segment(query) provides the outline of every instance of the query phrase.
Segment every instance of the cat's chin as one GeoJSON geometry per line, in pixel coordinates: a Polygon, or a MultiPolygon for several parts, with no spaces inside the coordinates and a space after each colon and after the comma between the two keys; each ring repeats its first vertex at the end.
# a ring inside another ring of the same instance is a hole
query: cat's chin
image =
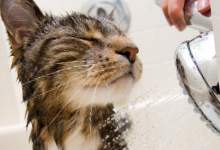
{"type": "Polygon", "coordinates": [[[130,80],[131,77],[134,81],[134,77],[132,72],[131,71],[127,73],[126,74],[119,77],[113,80],[110,84],[117,84],[117,82],[121,82],[121,80],[130,80]]]}
{"type": "MultiPolygon", "coordinates": [[[[101,86],[97,87],[96,96],[97,94],[96,102],[107,103],[121,101],[125,100],[134,84],[134,80],[135,80],[133,75],[130,72],[114,80],[106,86],[101,86]]],[[[92,90],[90,91],[95,91],[93,90],[92,90]]]]}
{"type": "Polygon", "coordinates": [[[105,86],[94,86],[89,88],[87,87],[81,89],[72,87],[72,88],[65,92],[68,92],[67,96],[68,94],[67,100],[71,100],[75,106],[76,103],[78,103],[81,107],[90,105],[91,103],[102,104],[112,103],[120,101],[125,101],[130,92],[130,91],[134,84],[134,77],[131,72],[126,74],[116,79],[112,82],[109,84],[105,86]],[[76,93],[78,94],[73,94],[76,93]]]}

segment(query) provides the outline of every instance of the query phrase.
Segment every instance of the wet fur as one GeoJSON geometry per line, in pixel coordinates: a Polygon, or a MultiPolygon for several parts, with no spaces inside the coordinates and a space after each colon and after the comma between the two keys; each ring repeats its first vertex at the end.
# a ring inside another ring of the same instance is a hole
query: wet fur
{"type": "MultiPolygon", "coordinates": [[[[12,51],[11,54],[13,57],[12,68],[16,68],[18,74],[18,78],[22,85],[23,97],[23,101],[27,103],[27,126],[32,123],[32,129],[30,137],[33,143],[33,150],[47,150],[49,145],[54,141],[59,149],[65,150],[65,142],[78,128],[82,129],[78,131],[85,139],[90,140],[90,134],[94,138],[103,139],[97,146],[98,150],[108,149],[106,150],[115,149],[122,150],[128,147],[122,135],[123,130],[118,129],[118,122],[114,118],[115,113],[114,109],[113,102],[125,99],[133,84],[137,82],[140,77],[142,71],[142,67],[138,58],[132,63],[124,56],[120,54],[123,49],[130,48],[136,48],[135,44],[123,34],[123,32],[113,23],[109,20],[104,18],[95,18],[78,13],[67,14],[65,17],[54,17],[50,15],[44,15],[32,0],[0,0],[1,15],[6,27],[12,51]],[[19,16],[23,19],[16,20],[19,16]],[[108,124],[106,120],[111,120],[108,124]],[[18,13],[13,12],[18,10],[18,13]],[[13,14],[16,14],[13,19],[13,14]]],[[[129,127],[130,123],[123,125],[129,127]]]]}

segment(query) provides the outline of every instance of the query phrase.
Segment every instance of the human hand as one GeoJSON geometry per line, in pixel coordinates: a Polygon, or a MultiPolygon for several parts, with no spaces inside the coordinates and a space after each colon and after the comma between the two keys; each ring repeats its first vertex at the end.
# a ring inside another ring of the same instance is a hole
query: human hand
{"type": "MultiPolygon", "coordinates": [[[[183,31],[186,27],[186,24],[184,16],[184,7],[186,2],[190,0],[163,0],[162,8],[166,19],[170,26],[176,25],[175,26],[179,31],[183,31]]],[[[207,16],[210,14],[211,14],[210,8],[210,4],[209,0],[198,0],[197,6],[196,6],[198,11],[203,14],[207,16]]],[[[195,1],[197,0],[193,0],[195,1]]]]}

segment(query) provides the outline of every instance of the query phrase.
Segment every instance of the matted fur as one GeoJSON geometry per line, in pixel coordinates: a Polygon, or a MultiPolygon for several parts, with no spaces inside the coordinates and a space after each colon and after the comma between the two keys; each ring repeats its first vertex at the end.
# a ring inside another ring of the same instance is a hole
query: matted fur
{"type": "Polygon", "coordinates": [[[122,51],[127,48],[132,49],[137,49],[136,45],[124,35],[122,31],[113,23],[109,20],[104,18],[95,18],[78,13],[67,14],[65,17],[54,17],[50,15],[44,15],[32,0],[0,0],[1,15],[6,27],[12,50],[13,61],[11,66],[17,68],[18,78],[22,85],[23,95],[23,101],[27,103],[27,125],[32,123],[32,129],[30,137],[33,143],[33,150],[47,150],[50,143],[54,141],[59,149],[65,150],[65,140],[78,129],[81,128],[80,134],[87,138],[92,132],[97,131],[93,138],[98,137],[103,140],[99,143],[98,149],[101,150],[105,149],[109,150],[114,149],[122,150],[128,147],[122,135],[122,131],[117,129],[118,122],[114,118],[114,109],[113,102],[125,99],[132,86],[140,78],[142,70],[141,62],[138,58],[133,62],[129,61],[127,54],[123,55],[122,51]],[[106,123],[110,118],[110,122],[106,123]]]}

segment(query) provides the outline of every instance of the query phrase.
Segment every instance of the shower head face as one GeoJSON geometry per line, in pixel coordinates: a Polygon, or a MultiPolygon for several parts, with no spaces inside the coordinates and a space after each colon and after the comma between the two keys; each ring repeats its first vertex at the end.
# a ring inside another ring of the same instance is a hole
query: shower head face
{"type": "Polygon", "coordinates": [[[193,40],[182,43],[178,48],[175,53],[175,60],[177,71],[177,76],[182,87],[186,92],[193,102],[195,107],[198,108],[202,115],[213,129],[220,135],[220,106],[219,95],[213,90],[216,86],[218,82],[217,64],[215,54],[214,40],[212,31],[210,31],[193,39],[193,40]]]}

